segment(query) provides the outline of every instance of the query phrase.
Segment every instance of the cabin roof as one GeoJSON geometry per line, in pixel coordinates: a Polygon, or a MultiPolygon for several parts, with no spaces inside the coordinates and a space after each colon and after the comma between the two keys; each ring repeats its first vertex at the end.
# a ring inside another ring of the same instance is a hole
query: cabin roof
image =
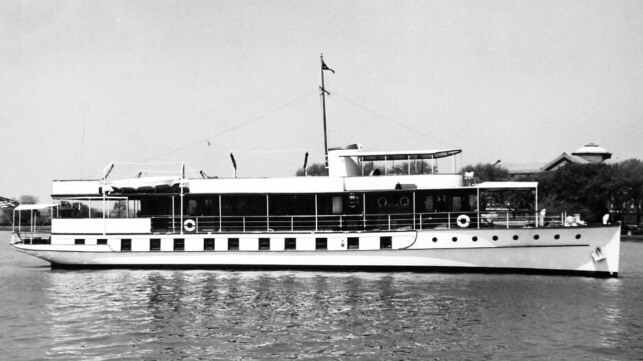
{"type": "Polygon", "coordinates": [[[54,207],[58,206],[58,204],[48,203],[44,204],[22,204],[17,206],[14,210],[15,211],[28,210],[40,210],[54,207]]]}
{"type": "Polygon", "coordinates": [[[494,189],[498,190],[505,189],[509,190],[510,189],[530,189],[537,188],[539,182],[527,182],[519,181],[521,182],[509,181],[498,181],[500,182],[492,181],[487,182],[483,182],[475,185],[481,189],[494,189]]]}
{"type": "Polygon", "coordinates": [[[435,159],[447,157],[461,153],[462,149],[448,149],[446,150],[429,150],[407,151],[385,151],[364,152],[357,150],[349,152],[345,152],[339,155],[341,157],[358,157],[363,161],[373,161],[396,160],[402,160],[435,159]]]}

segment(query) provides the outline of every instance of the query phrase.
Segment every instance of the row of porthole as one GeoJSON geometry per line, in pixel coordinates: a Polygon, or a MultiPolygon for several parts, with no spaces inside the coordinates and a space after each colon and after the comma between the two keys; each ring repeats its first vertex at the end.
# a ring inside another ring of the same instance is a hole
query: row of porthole
{"type": "MultiPolygon", "coordinates": [[[[473,243],[478,241],[478,237],[473,235],[472,239],[473,243]]],[[[498,241],[499,237],[495,234],[492,238],[493,241],[498,241]]],[[[557,234],[553,236],[556,240],[560,239],[560,235],[557,234]]],[[[534,240],[538,240],[540,237],[539,235],[535,235],[533,236],[534,240]]],[[[514,235],[512,240],[518,240],[519,236],[518,235],[514,235]]],[[[438,237],[433,237],[432,240],[434,243],[438,241],[438,237]]],[[[457,243],[458,239],[458,238],[453,236],[452,241],[457,243]]],[[[580,239],[582,235],[578,234],[574,237],[577,239],[580,239]]]]}

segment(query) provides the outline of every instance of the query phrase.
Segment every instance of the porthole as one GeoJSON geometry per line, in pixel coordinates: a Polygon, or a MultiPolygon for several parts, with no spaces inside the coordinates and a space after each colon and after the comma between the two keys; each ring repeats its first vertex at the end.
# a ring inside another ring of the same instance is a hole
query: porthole
{"type": "Polygon", "coordinates": [[[560,235],[557,234],[553,237],[557,240],[560,238],[560,235]]]}
{"type": "Polygon", "coordinates": [[[582,238],[581,237],[580,233],[579,235],[578,233],[575,238],[578,239],[582,238]]]}
{"type": "Polygon", "coordinates": [[[457,242],[457,237],[453,237],[452,240],[453,242],[457,242]]]}
{"type": "Polygon", "coordinates": [[[536,240],[538,240],[540,238],[539,235],[535,235],[532,237],[536,240]]]}
{"type": "Polygon", "coordinates": [[[432,240],[434,243],[438,241],[437,237],[433,237],[432,240]]]}
{"type": "Polygon", "coordinates": [[[377,201],[379,207],[384,207],[386,206],[388,202],[386,198],[384,197],[379,197],[377,201]]]}
{"type": "Polygon", "coordinates": [[[477,236],[473,236],[472,239],[473,242],[477,242],[478,238],[477,236]]]}
{"type": "Polygon", "coordinates": [[[514,235],[513,238],[513,240],[518,240],[519,238],[519,236],[518,235],[514,235]]]}
{"type": "Polygon", "coordinates": [[[493,241],[497,241],[498,240],[498,236],[495,235],[492,237],[493,241]]]}

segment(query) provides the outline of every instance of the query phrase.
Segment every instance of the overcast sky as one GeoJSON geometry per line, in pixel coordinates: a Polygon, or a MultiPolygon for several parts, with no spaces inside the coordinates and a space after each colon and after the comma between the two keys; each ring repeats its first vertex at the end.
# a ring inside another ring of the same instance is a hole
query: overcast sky
{"type": "MultiPolygon", "coordinates": [[[[183,162],[210,175],[231,176],[229,153],[234,152],[241,176],[291,176],[302,163],[305,151],[311,152],[311,161],[323,161],[323,137],[319,94],[320,52],[336,74],[327,73],[326,86],[332,94],[327,103],[330,147],[361,142],[366,150],[439,149],[453,147],[463,148],[463,165],[481,162],[525,163],[549,161],[564,151],[570,152],[593,141],[623,159],[643,157],[643,1],[434,1],[430,0],[380,1],[216,1],[21,1],[0,1],[0,195],[11,197],[32,194],[47,202],[52,179],[96,178],[109,162],[183,162]]],[[[127,177],[151,166],[130,166],[121,173],[127,177]]]]}

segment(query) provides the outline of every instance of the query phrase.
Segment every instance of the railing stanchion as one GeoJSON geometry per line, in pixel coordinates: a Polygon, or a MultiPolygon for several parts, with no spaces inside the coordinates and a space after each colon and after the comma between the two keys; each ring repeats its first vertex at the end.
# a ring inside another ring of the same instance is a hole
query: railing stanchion
{"type": "Polygon", "coordinates": [[[451,214],[449,213],[447,213],[447,228],[450,229],[451,229],[451,214]]]}
{"type": "Polygon", "coordinates": [[[242,229],[244,233],[246,230],[246,226],[245,217],[246,216],[242,217],[242,229]]]}
{"type": "Polygon", "coordinates": [[[295,217],[291,216],[291,232],[294,232],[294,218],[295,217]]]}
{"type": "Polygon", "coordinates": [[[392,215],[388,214],[388,229],[390,232],[391,228],[391,216],[392,215]]]}
{"type": "Polygon", "coordinates": [[[419,229],[422,230],[422,215],[420,212],[419,217],[419,229]]]}
{"type": "Polygon", "coordinates": [[[506,212],[506,228],[509,228],[509,212],[506,212]]]}

